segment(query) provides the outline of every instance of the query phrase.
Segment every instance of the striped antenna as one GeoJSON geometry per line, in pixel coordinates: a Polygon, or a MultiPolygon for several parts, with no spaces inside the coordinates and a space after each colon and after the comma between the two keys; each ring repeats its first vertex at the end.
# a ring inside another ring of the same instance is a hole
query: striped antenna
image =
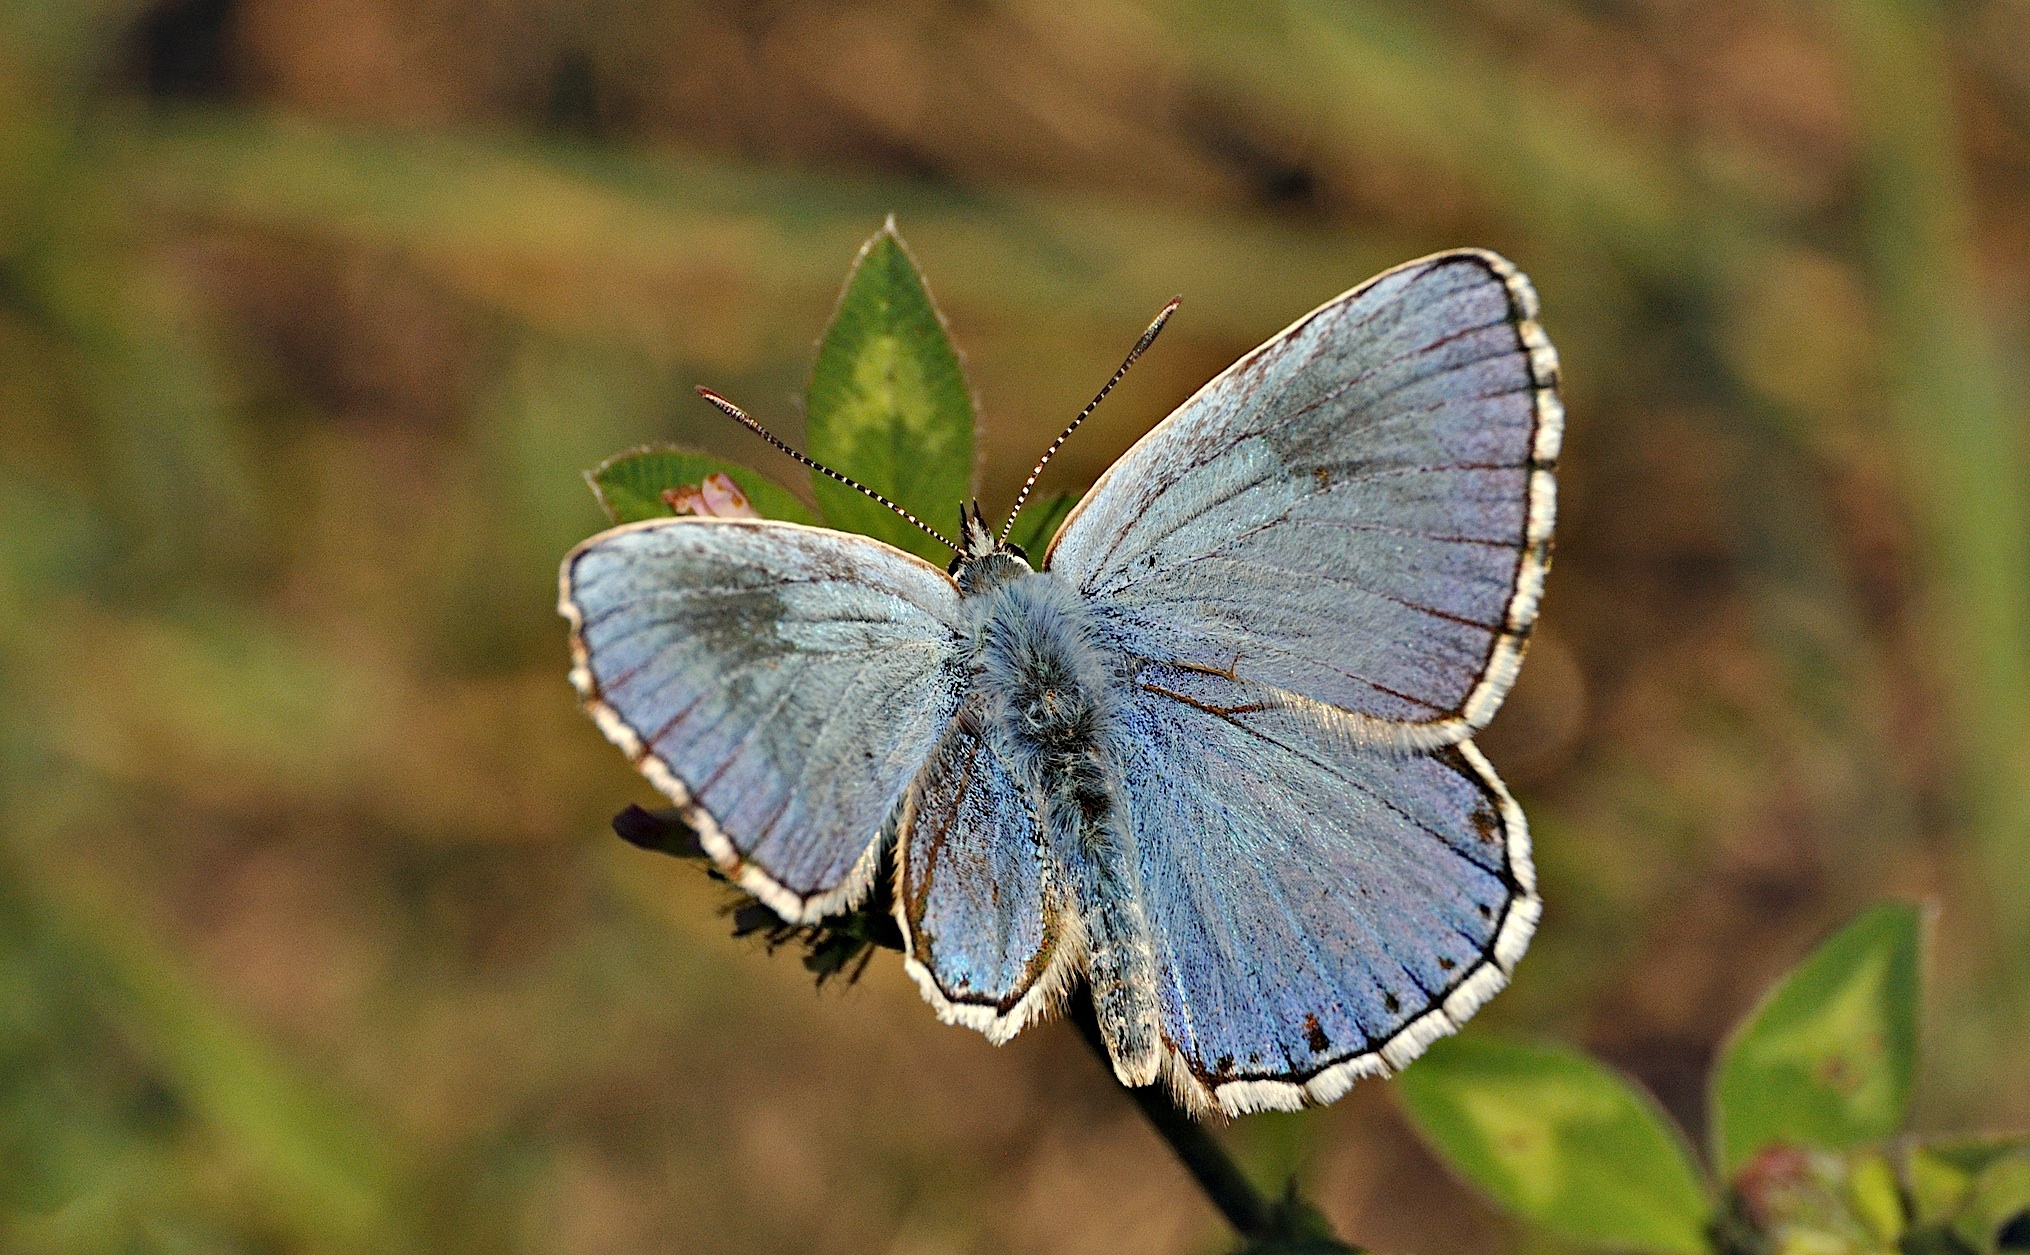
{"type": "Polygon", "coordinates": [[[1180,305],[1180,297],[1170,300],[1145,331],[1120,366],[1093,399],[1050,445],[1025,482],[999,535],[999,541],[1005,543],[1021,510],[1025,504],[1044,468],[1078,427],[1082,424],[1120,381],[1139,357],[1152,345],[1168,320],[1180,305]]]}
{"type": "Polygon", "coordinates": [[[695,389],[701,397],[761,437],[778,450],[804,465],[869,497],[957,553],[960,548],[944,536],[924,523],[910,512],[881,494],[851,478],[820,463],[787,445],[736,405],[708,388],[700,386],[695,389]]]}

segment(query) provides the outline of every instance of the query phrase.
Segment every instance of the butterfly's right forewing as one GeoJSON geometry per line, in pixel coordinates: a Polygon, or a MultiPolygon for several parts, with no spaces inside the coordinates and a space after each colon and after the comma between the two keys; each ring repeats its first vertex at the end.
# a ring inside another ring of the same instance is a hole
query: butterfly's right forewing
{"type": "Polygon", "coordinates": [[[1151,658],[1278,689],[1341,709],[1379,741],[1427,746],[1456,742],[1490,719],[1515,674],[1549,560],[1556,461],[1562,428],[1555,355],[1536,322],[1536,297],[1522,274],[1491,253],[1459,250],[1399,266],[1314,312],[1210,382],[1113,465],[1062,526],[1047,563],[1118,624],[1132,648],[1151,658]]]}
{"type": "Polygon", "coordinates": [[[612,529],[578,546],[562,564],[560,610],[573,624],[574,681],[601,727],[681,809],[723,870],[792,922],[813,919],[848,905],[872,883],[881,829],[944,732],[958,705],[958,592],[944,572],[869,538],[763,520],[664,519],[612,529]]]}

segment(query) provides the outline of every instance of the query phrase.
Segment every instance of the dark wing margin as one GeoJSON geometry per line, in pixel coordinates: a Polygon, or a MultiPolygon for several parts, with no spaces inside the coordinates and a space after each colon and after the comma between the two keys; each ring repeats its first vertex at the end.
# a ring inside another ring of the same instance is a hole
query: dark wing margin
{"type": "Polygon", "coordinates": [[[776,521],[676,518],[630,524],[593,536],[570,552],[561,565],[559,611],[571,624],[572,681],[597,725],[679,809],[724,874],[791,922],[809,922],[858,902],[872,885],[884,828],[957,707],[958,592],[947,576],[928,563],[868,538],[776,521]]]}
{"type": "Polygon", "coordinates": [[[1376,745],[1422,749],[1460,741],[1487,722],[1512,684],[1535,617],[1550,556],[1563,419],[1556,354],[1539,324],[1536,292],[1515,266],[1491,252],[1461,249],[1398,266],[1319,308],[1212,380],[1122,457],[1082,500],[1057,535],[1046,564],[1081,588],[1149,658],[1338,708],[1376,745]]]}

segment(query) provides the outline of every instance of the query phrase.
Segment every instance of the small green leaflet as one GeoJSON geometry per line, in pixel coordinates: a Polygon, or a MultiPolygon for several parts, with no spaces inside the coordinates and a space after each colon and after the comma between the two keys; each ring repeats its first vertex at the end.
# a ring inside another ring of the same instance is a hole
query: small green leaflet
{"type": "Polygon", "coordinates": [[[1570,1239],[1613,1248],[1700,1255],[1708,1249],[1704,1231],[1712,1209],[1698,1169],[1678,1129],[1647,1095],[1617,1073],[1575,1051],[1477,1035],[1439,1040],[1399,1078],[1396,1089],[1416,1128],[1452,1169],[1522,1217],[1570,1239]]]}
{"type": "Polygon", "coordinates": [[[1027,553],[1032,565],[1040,568],[1046,552],[1057,531],[1076,503],[1077,498],[1067,492],[1031,501],[1017,518],[1009,540],[1027,553]]]}
{"type": "MultiPolygon", "coordinates": [[[[951,535],[961,506],[971,500],[976,418],[971,393],[943,321],[891,220],[862,247],[819,349],[807,395],[807,454],[896,501],[931,527],[951,535]]],[[[818,503],[831,525],[876,537],[943,566],[953,556],[947,548],[867,497],[816,473],[811,480],[818,503]]]]}
{"type": "Polygon", "coordinates": [[[661,496],[664,490],[698,486],[708,474],[724,473],[745,493],[755,510],[764,517],[805,524],[818,522],[807,506],[786,488],[754,469],[705,454],[673,446],[642,447],[613,457],[585,474],[588,482],[609,518],[617,525],[674,515],[661,496]]]}
{"type": "Polygon", "coordinates": [[[1833,1151],[1892,1135],[1903,1125],[1915,1073],[1921,919],[1918,907],[1894,902],[1870,910],[1827,940],[1766,997],[1724,1050],[1716,1068],[1712,1102],[1715,1154],[1724,1175],[1730,1179],[1759,1149],[1778,1142],[1833,1151]]]}

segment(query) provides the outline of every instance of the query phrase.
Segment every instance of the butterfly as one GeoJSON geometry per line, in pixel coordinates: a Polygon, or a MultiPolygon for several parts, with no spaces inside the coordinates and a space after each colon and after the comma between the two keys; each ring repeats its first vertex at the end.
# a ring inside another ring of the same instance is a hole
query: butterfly
{"type": "Polygon", "coordinates": [[[1085,982],[1118,1079],[1132,1087],[1163,1081],[1191,1111],[1237,1113],[1333,1102],[1359,1079],[1401,1069],[1505,986],[1541,915],[1525,817],[1471,738],[1494,714],[1517,675],[1549,565],[1563,415],[1556,358],[1527,278],[1495,253],[1458,249],[1393,268],[1310,313],[1206,384],[1103,473],[1036,562],[961,505],[962,530],[947,570],[865,536],[761,519],[680,517],[623,525],[588,539],[562,562],[560,609],[571,625],[572,679],[595,722],[679,808],[721,871],[790,922],[811,922],[863,901],[890,847],[906,968],[940,1018],[1006,1042],[1085,982]]]}

